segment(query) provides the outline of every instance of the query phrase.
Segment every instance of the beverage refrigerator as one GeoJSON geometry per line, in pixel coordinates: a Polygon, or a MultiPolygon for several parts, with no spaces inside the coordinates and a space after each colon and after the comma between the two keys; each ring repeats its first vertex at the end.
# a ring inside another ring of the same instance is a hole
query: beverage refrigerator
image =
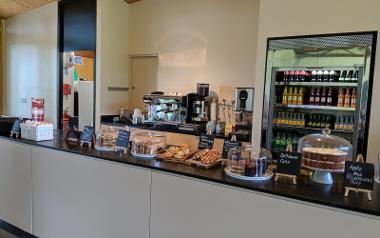
{"type": "Polygon", "coordinates": [[[261,141],[262,147],[266,148],[275,153],[286,149],[290,143],[296,152],[299,139],[307,134],[321,133],[322,129],[329,128],[332,135],[337,135],[352,143],[354,155],[359,154],[366,154],[371,100],[372,84],[376,38],[377,32],[363,32],[359,33],[275,38],[268,39],[265,87],[263,107],[262,134],[261,141]]]}

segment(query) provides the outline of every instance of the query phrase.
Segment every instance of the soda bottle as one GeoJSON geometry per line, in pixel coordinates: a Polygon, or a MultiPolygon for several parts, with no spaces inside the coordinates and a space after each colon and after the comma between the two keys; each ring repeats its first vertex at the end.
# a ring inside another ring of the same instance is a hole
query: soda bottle
{"type": "Polygon", "coordinates": [[[320,101],[320,105],[326,105],[327,98],[325,97],[327,96],[326,93],[326,88],[323,88],[322,91],[322,93],[320,101]]]}
{"type": "Polygon", "coordinates": [[[326,119],[325,115],[322,115],[320,124],[320,128],[326,128],[326,119]]]}
{"type": "Polygon", "coordinates": [[[283,82],[286,83],[288,82],[288,79],[289,71],[285,71],[284,73],[283,82]]]}
{"type": "Polygon", "coordinates": [[[294,74],[294,82],[299,82],[300,80],[299,79],[300,75],[300,71],[296,70],[294,74]]]}
{"type": "Polygon", "coordinates": [[[355,70],[353,76],[351,80],[353,82],[357,82],[358,80],[358,72],[359,74],[358,70],[355,70]]]}
{"type": "Polygon", "coordinates": [[[335,81],[336,73],[334,70],[331,70],[329,73],[329,82],[334,82],[335,81]]]}
{"type": "Polygon", "coordinates": [[[338,82],[343,82],[344,81],[346,77],[347,71],[343,70],[341,72],[338,80],[340,81],[338,82]]]}
{"type": "Polygon", "coordinates": [[[316,82],[317,76],[317,71],[313,70],[315,71],[312,71],[311,76],[311,82],[316,82]]]}
{"type": "Polygon", "coordinates": [[[293,88],[291,87],[288,93],[287,104],[291,105],[292,103],[293,105],[292,99],[293,101],[293,88]]]}
{"type": "Polygon", "coordinates": [[[320,105],[320,88],[317,88],[316,91],[314,100],[314,104],[316,105],[320,105]]]}
{"type": "Polygon", "coordinates": [[[350,104],[351,108],[356,108],[356,100],[357,96],[356,94],[356,90],[357,89],[353,88],[352,95],[351,94],[351,98],[350,102],[351,100],[350,104]]]}
{"type": "Polygon", "coordinates": [[[302,70],[301,72],[300,70],[300,81],[303,82],[304,82],[307,74],[306,71],[302,70]]]}
{"type": "Polygon", "coordinates": [[[350,118],[349,125],[348,131],[349,129],[349,131],[353,131],[354,123],[352,115],[350,118]]]}
{"type": "Polygon", "coordinates": [[[339,130],[340,126],[339,124],[340,122],[340,116],[336,116],[335,125],[334,123],[334,128],[335,130],[339,130]]]}
{"type": "Polygon", "coordinates": [[[331,116],[329,115],[327,115],[326,120],[325,126],[326,128],[330,128],[331,130],[331,116]]]}
{"type": "Polygon", "coordinates": [[[309,104],[313,105],[315,102],[315,90],[316,89],[312,88],[310,93],[309,100],[309,104]]]}
{"type": "Polygon", "coordinates": [[[301,125],[299,126],[304,127],[305,127],[305,117],[303,113],[301,115],[301,125]]]}
{"type": "Polygon", "coordinates": [[[344,105],[344,100],[345,96],[344,95],[342,87],[341,89],[340,87],[338,97],[338,101],[337,106],[339,107],[343,107],[344,105]]]}
{"type": "Polygon", "coordinates": [[[327,100],[326,104],[327,106],[331,106],[332,104],[332,88],[329,88],[327,96],[327,100]]]}
{"type": "Polygon", "coordinates": [[[278,112],[274,112],[273,118],[272,119],[272,123],[273,125],[277,125],[278,117],[278,112]]]}
{"type": "Polygon", "coordinates": [[[322,82],[323,75],[323,71],[322,70],[318,70],[317,73],[317,82],[322,82]]]}
{"type": "Polygon", "coordinates": [[[280,142],[280,150],[283,151],[285,150],[287,145],[286,136],[285,134],[282,134],[280,142]]]}
{"type": "Polygon", "coordinates": [[[346,93],[344,97],[344,107],[350,107],[350,105],[351,97],[349,88],[347,88],[346,91],[346,93]]]}
{"type": "Polygon", "coordinates": [[[349,70],[345,78],[345,81],[351,81],[351,80],[353,76],[353,71],[350,70],[350,72],[349,70]]]}
{"type": "Polygon", "coordinates": [[[290,71],[289,73],[289,77],[288,82],[293,82],[294,80],[294,74],[295,72],[294,71],[290,71]]]}
{"type": "Polygon", "coordinates": [[[328,82],[329,80],[329,71],[327,70],[326,69],[323,73],[323,82],[328,82]]]}
{"type": "Polygon", "coordinates": [[[287,138],[286,143],[286,145],[285,150],[288,145],[292,145],[292,139],[291,135],[288,135],[287,138]]]}
{"type": "Polygon", "coordinates": [[[302,86],[299,90],[297,100],[297,104],[299,105],[303,105],[303,99],[304,93],[303,92],[303,88],[302,86]]]}
{"type": "Polygon", "coordinates": [[[282,100],[282,104],[284,105],[287,105],[288,101],[288,89],[286,86],[283,92],[282,100]]]}
{"type": "Polygon", "coordinates": [[[297,86],[294,90],[292,100],[292,104],[298,104],[298,90],[297,86]]]}

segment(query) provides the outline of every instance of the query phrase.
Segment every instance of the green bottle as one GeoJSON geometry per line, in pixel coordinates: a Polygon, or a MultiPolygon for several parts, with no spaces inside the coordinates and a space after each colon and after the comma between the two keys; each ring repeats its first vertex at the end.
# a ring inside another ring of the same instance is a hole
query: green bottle
{"type": "Polygon", "coordinates": [[[278,148],[282,151],[284,151],[286,149],[287,143],[286,135],[284,133],[281,138],[280,144],[280,148],[278,148]]]}

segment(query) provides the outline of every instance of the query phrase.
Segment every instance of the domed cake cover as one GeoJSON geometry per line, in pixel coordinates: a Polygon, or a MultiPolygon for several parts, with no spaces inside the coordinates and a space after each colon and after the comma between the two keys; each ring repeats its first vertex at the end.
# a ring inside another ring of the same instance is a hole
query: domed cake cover
{"type": "Polygon", "coordinates": [[[345,165],[345,161],[352,160],[352,156],[353,150],[352,145],[346,140],[342,138],[335,136],[330,135],[330,129],[327,128],[322,130],[323,134],[313,134],[305,136],[300,139],[298,147],[298,152],[302,154],[302,158],[301,162],[302,166],[311,169],[328,171],[343,172],[345,165]]]}

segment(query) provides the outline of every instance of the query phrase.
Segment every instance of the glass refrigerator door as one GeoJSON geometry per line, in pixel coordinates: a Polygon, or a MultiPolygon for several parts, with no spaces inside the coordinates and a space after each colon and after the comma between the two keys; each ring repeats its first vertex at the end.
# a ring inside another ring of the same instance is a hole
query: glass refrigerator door
{"type": "Polygon", "coordinates": [[[321,133],[323,128],[330,128],[333,135],[337,135],[353,143],[354,154],[366,154],[369,111],[366,106],[370,104],[369,96],[371,92],[373,52],[373,34],[360,34],[358,35],[322,36],[298,38],[273,39],[268,41],[267,63],[263,115],[262,138],[262,146],[275,152],[285,150],[290,143],[293,147],[293,151],[296,151],[298,140],[308,134],[321,133]]]}

